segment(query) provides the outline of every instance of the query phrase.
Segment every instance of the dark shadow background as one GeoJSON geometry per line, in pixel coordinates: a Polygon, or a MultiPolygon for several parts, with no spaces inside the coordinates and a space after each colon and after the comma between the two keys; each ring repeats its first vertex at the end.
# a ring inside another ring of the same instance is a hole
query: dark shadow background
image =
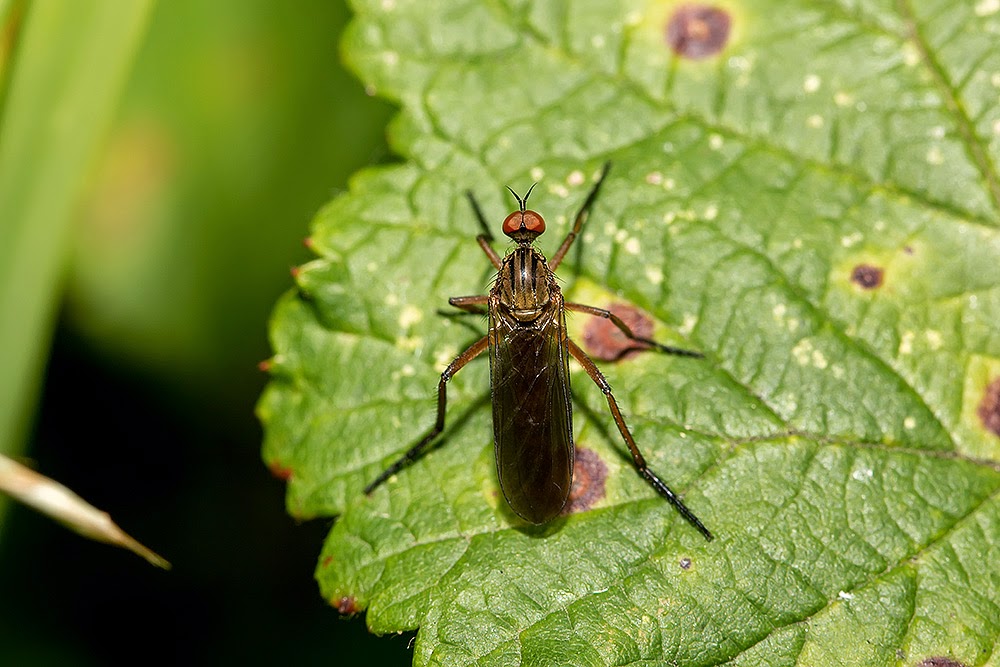
{"type": "Polygon", "coordinates": [[[378,638],[368,635],[362,619],[344,620],[320,598],[312,573],[330,521],[297,525],[284,512],[284,484],[272,478],[260,459],[261,432],[252,410],[266,379],[255,364],[269,356],[265,324],[277,296],[290,287],[289,268],[310,258],[301,243],[313,215],[359,168],[389,160],[383,133],[392,108],[368,96],[339,63],[338,42],[349,13],[341,3],[322,0],[274,3],[263,0],[173,0],[157,5],[91,189],[83,206],[63,305],[27,456],[37,470],[62,482],[112,517],[122,528],[172,562],[173,571],[159,571],[131,553],[86,540],[28,509],[10,505],[0,538],[0,665],[237,664],[409,664],[409,636],[378,638]]]}

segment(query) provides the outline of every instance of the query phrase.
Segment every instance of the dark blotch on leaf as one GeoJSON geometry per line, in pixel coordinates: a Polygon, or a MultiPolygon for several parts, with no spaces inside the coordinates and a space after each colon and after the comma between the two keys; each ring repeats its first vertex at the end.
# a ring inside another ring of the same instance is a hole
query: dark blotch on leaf
{"type": "Polygon", "coordinates": [[[883,278],[883,271],[881,268],[867,264],[858,264],[853,270],[851,280],[856,284],[865,289],[873,289],[878,287],[882,284],[883,278]]]}
{"type": "Polygon", "coordinates": [[[605,485],[608,469],[595,451],[578,446],[575,453],[573,487],[566,505],[563,510],[563,515],[586,511],[605,496],[605,485]]]}
{"type": "Polygon", "coordinates": [[[675,10],[666,27],[666,40],[671,49],[680,56],[692,59],[703,59],[719,53],[726,45],[730,33],[731,21],[729,14],[722,9],[705,5],[684,5],[675,10]]]}
{"type": "Polygon", "coordinates": [[[977,413],[985,428],[996,435],[1000,437],[1000,376],[991,382],[987,387],[983,397],[977,409],[977,413]]]}
{"type": "Polygon", "coordinates": [[[680,567],[684,570],[688,570],[691,568],[692,562],[690,558],[685,557],[680,559],[679,563],[680,567]]]}
{"type": "MultiPolygon", "coordinates": [[[[583,332],[583,342],[587,352],[593,358],[604,361],[610,361],[632,357],[650,346],[630,339],[608,319],[593,316],[583,332]]],[[[638,337],[651,338],[653,331],[653,322],[647,315],[634,306],[627,304],[613,303],[607,309],[620,318],[638,337]]]]}
{"type": "Polygon", "coordinates": [[[916,667],[966,667],[965,664],[953,659],[939,656],[940,657],[933,657],[927,658],[920,662],[916,667]]]}
{"type": "Polygon", "coordinates": [[[333,604],[340,614],[345,615],[351,615],[356,613],[359,611],[356,605],[356,599],[352,596],[345,596],[333,601],[333,604]]]}
{"type": "Polygon", "coordinates": [[[265,373],[269,373],[272,367],[272,362],[270,359],[266,359],[259,362],[257,366],[258,370],[265,373]]]}

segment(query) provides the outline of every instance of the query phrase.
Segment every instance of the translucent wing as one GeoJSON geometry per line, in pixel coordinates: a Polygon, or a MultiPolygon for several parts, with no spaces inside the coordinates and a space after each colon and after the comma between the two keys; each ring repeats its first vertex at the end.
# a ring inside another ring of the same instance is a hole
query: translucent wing
{"type": "Polygon", "coordinates": [[[564,506],[571,490],[574,455],[572,432],[572,414],[563,306],[561,296],[552,300],[542,315],[528,328],[502,313],[498,305],[491,303],[489,340],[495,453],[499,481],[505,497],[513,510],[524,519],[537,524],[546,522],[558,515],[564,506]]]}

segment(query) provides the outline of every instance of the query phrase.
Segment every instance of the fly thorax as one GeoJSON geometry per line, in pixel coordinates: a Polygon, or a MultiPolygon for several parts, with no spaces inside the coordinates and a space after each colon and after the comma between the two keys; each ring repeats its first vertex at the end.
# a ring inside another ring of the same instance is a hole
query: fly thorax
{"type": "Polygon", "coordinates": [[[519,321],[529,322],[538,318],[551,300],[551,273],[543,256],[529,245],[520,245],[504,258],[497,277],[493,292],[503,306],[519,321]]]}

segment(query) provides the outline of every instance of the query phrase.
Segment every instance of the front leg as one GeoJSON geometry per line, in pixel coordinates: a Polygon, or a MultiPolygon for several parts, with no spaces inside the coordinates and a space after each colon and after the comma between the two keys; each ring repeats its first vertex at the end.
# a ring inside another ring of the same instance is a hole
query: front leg
{"type": "Polygon", "coordinates": [[[486,306],[488,305],[489,295],[474,295],[476,296],[453,297],[449,299],[449,304],[455,307],[470,313],[483,314],[487,312],[486,306]]]}
{"type": "Polygon", "coordinates": [[[492,245],[494,238],[488,227],[481,209],[474,195],[471,191],[466,191],[466,195],[470,203],[482,231],[476,238],[477,242],[496,269],[500,269],[502,260],[492,245]]]}

